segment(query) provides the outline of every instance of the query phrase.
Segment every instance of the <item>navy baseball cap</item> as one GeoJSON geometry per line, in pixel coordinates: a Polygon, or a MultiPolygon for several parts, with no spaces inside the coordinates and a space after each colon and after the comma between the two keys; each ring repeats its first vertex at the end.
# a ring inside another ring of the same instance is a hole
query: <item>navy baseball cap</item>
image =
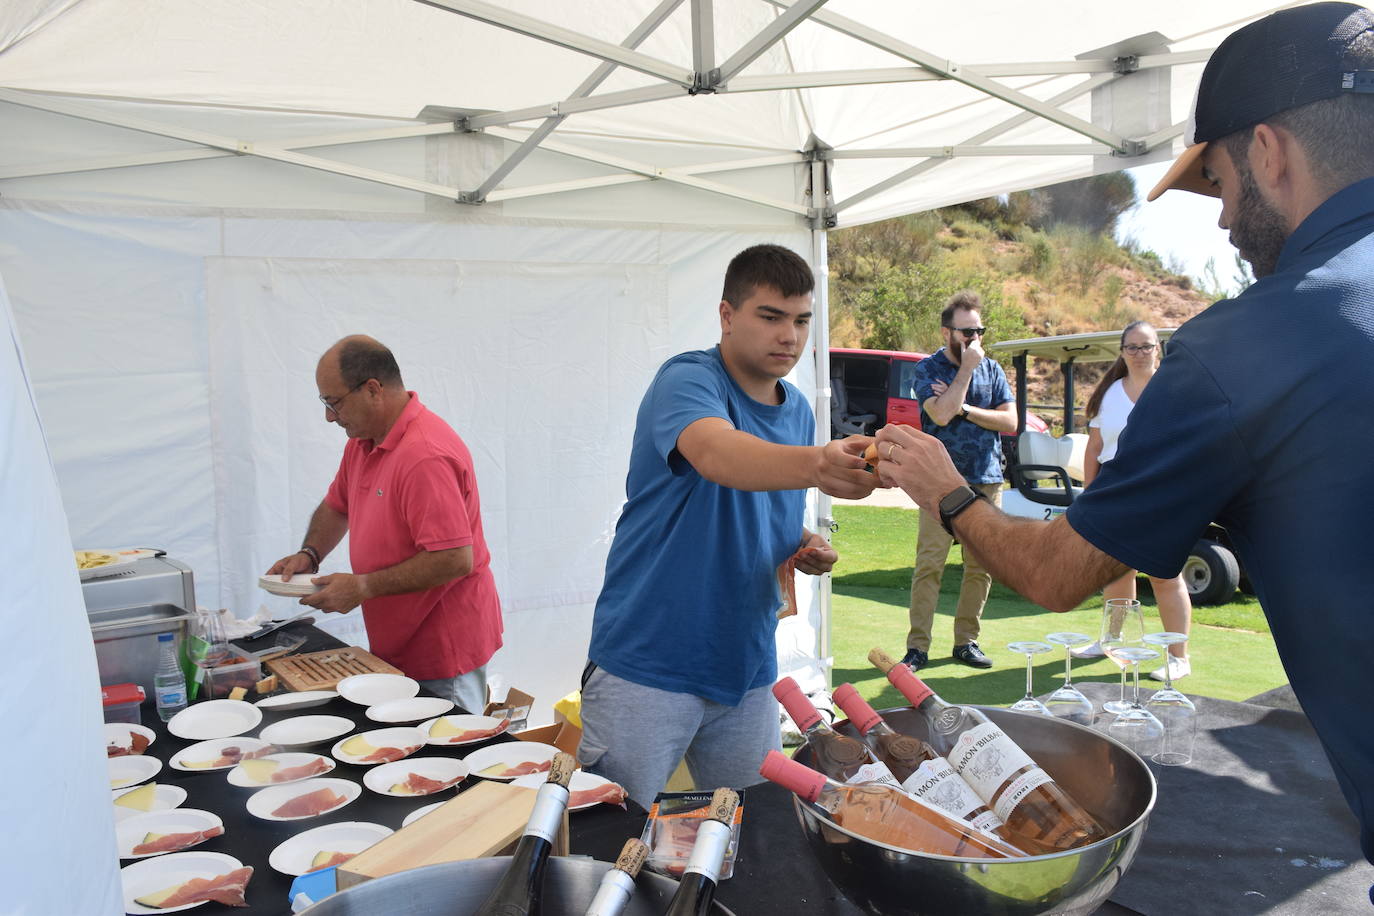
{"type": "Polygon", "coordinates": [[[1259,123],[1283,111],[1350,92],[1374,94],[1374,70],[1348,70],[1343,65],[1349,46],[1359,36],[1374,29],[1374,13],[1362,6],[1343,2],[1321,2],[1277,11],[1232,33],[1215,49],[1202,74],[1185,139],[1186,149],[1147,197],[1151,202],[1171,187],[1215,197],[1219,195],[1202,173],[1202,155],[1209,142],[1259,123]]]}

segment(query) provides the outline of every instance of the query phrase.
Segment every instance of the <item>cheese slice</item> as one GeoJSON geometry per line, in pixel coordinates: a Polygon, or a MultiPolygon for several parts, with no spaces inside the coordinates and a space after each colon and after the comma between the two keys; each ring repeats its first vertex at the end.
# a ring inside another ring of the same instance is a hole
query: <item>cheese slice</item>
{"type": "Polygon", "coordinates": [[[151,811],[155,802],[156,783],[149,783],[120,796],[114,800],[114,804],[142,811],[151,811]]]}
{"type": "Polygon", "coordinates": [[[449,737],[459,734],[465,730],[452,725],[447,718],[440,717],[429,730],[430,737],[449,737]]]}
{"type": "Polygon", "coordinates": [[[280,767],[279,761],[264,759],[247,759],[240,762],[240,766],[245,774],[253,781],[261,783],[270,782],[272,774],[280,767]]]}
{"type": "Polygon", "coordinates": [[[340,750],[345,754],[357,757],[367,757],[379,749],[366,740],[361,734],[347,740],[340,746],[340,750]]]}
{"type": "Polygon", "coordinates": [[[167,900],[180,890],[184,883],[182,882],[167,888],[134,899],[134,902],[142,906],[157,909],[161,909],[166,900],[167,900]]]}
{"type": "Polygon", "coordinates": [[[408,783],[398,783],[392,785],[389,789],[390,792],[394,794],[405,795],[415,795],[417,793],[409,787],[408,783]]]}
{"type": "Polygon", "coordinates": [[[146,844],[154,842],[161,839],[167,835],[165,834],[150,832],[146,832],[141,844],[146,844]]]}

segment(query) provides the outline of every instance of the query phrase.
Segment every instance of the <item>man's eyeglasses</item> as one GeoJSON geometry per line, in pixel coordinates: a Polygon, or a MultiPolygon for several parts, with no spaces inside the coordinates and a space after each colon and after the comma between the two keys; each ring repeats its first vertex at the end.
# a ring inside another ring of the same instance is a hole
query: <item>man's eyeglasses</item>
{"type": "Polygon", "coordinates": [[[337,414],[339,405],[349,396],[365,385],[369,379],[365,379],[350,389],[343,395],[336,398],[329,398],[323,395],[319,395],[319,400],[329,412],[337,414]]]}
{"type": "Polygon", "coordinates": [[[1157,345],[1153,343],[1147,344],[1134,344],[1122,346],[1122,350],[1133,355],[1148,353],[1154,350],[1157,345]]]}
{"type": "Polygon", "coordinates": [[[966,340],[971,340],[976,336],[985,336],[987,329],[984,327],[955,328],[950,326],[946,326],[949,330],[962,334],[966,340]]]}

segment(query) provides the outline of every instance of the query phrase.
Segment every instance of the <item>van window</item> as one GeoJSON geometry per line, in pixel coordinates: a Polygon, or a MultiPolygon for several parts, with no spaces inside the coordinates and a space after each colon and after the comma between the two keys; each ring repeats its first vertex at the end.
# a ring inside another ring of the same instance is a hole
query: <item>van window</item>
{"type": "Polygon", "coordinates": [[[851,393],[859,389],[867,389],[885,393],[887,386],[888,362],[880,358],[857,358],[844,361],[844,383],[851,393]]]}
{"type": "Polygon", "coordinates": [[[914,400],[918,397],[915,389],[916,379],[917,362],[903,360],[898,362],[898,379],[897,390],[892,394],[896,397],[914,400]]]}

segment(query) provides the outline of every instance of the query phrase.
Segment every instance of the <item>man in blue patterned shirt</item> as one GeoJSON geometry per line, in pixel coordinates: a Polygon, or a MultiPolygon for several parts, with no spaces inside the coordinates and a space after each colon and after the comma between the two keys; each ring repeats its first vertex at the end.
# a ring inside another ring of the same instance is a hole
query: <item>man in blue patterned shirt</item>
{"type": "MultiPolygon", "coordinates": [[[[1002,479],[1000,434],[1016,430],[1017,422],[1013,395],[1001,366],[986,357],[982,346],[981,297],[967,289],[952,296],[941,313],[942,348],[916,366],[915,393],[921,404],[921,427],[944,445],[955,466],[967,483],[1000,507],[1002,479]]],[[[910,590],[908,650],[902,661],[915,671],[927,665],[933,621],[946,560],[954,537],[943,527],[937,512],[920,512],[915,568],[910,590]]],[[[981,616],[991,585],[991,575],[966,551],[963,577],[955,613],[953,659],[973,667],[988,668],[993,664],[977,646],[981,616]]]]}

